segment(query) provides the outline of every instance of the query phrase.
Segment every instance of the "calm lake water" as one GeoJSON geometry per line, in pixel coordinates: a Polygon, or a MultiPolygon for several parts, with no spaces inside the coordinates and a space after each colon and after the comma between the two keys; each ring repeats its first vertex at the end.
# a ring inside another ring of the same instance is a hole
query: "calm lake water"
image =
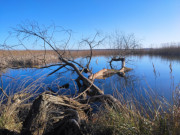
{"type": "MultiPolygon", "coordinates": [[[[95,80],[95,84],[99,86],[106,94],[111,94],[116,96],[117,92],[121,93],[125,98],[129,97],[126,95],[132,95],[138,98],[140,97],[139,95],[146,97],[148,92],[150,93],[154,93],[159,96],[164,97],[171,102],[175,88],[179,85],[180,81],[180,60],[166,59],[159,57],[141,56],[143,57],[135,56],[129,56],[126,60],[126,67],[133,68],[133,70],[127,73],[125,78],[121,77],[116,74],[108,78],[99,80],[95,80]]],[[[35,85],[41,85],[40,91],[42,91],[48,87],[50,87],[57,92],[58,87],[70,82],[70,86],[68,90],[66,89],[61,89],[58,93],[69,94],[74,94],[77,92],[78,88],[74,80],[76,79],[77,75],[74,73],[66,72],[66,69],[61,70],[62,74],[58,72],[52,75],[47,77],[47,74],[58,68],[58,65],[53,67],[44,69],[34,69],[36,68],[30,69],[31,68],[23,69],[7,69],[2,75],[3,84],[4,90],[7,86],[7,92],[11,92],[20,90],[19,85],[26,87],[34,81],[36,81],[35,85]]],[[[110,58],[101,56],[102,57],[93,57],[91,62],[91,66],[93,73],[95,73],[104,68],[110,68],[110,67],[108,62],[110,58]]],[[[121,62],[114,62],[113,64],[115,68],[119,69],[121,66],[121,62]]],[[[83,64],[83,60],[79,59],[76,61],[81,61],[83,64]]],[[[32,89],[36,87],[33,85],[32,89]]],[[[88,77],[88,74],[84,75],[88,77]]]]}

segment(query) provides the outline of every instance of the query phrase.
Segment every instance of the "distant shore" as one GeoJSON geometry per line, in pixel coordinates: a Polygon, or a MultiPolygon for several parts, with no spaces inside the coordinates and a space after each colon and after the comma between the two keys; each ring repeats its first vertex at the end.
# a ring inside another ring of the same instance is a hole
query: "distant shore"
{"type": "MultiPolygon", "coordinates": [[[[5,50],[0,50],[0,68],[5,68],[22,67],[26,68],[27,67],[37,67],[45,65],[59,62],[58,56],[57,55],[54,51],[50,50],[45,50],[47,51],[41,50],[13,50],[9,51],[5,50]]],[[[124,50],[112,49],[96,49],[92,50],[92,55],[95,56],[110,56],[117,55],[119,54],[123,56],[134,55],[148,55],[155,56],[170,57],[168,56],[175,57],[180,57],[180,46],[169,46],[171,47],[153,48],[131,49],[127,50],[123,49],[124,50]]],[[[90,55],[90,50],[71,50],[67,51],[68,50],[64,51],[64,55],[69,58],[75,58],[82,57],[90,55]]],[[[63,52],[61,49],[60,52],[63,52]]]]}

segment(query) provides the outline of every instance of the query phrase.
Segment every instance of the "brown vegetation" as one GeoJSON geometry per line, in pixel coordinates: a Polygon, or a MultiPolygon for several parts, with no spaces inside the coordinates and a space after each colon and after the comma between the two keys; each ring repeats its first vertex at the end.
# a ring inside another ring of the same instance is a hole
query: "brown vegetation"
{"type": "MultiPolygon", "coordinates": [[[[42,50],[21,50],[23,51],[17,50],[10,51],[4,50],[0,50],[0,68],[19,68],[34,67],[38,67],[59,62],[58,56],[54,51],[50,50],[46,50],[46,52],[42,50]]],[[[118,55],[121,51],[122,50],[108,49],[93,49],[92,52],[92,56],[111,56],[118,55]]],[[[86,57],[88,53],[89,55],[89,50],[68,50],[70,51],[65,51],[65,56],[68,57],[78,58],[81,57],[86,57]]],[[[131,50],[129,53],[130,54],[131,54],[131,50]]],[[[126,54],[128,55],[128,53],[126,54]]]]}
{"type": "MultiPolygon", "coordinates": [[[[48,50],[46,50],[46,54],[44,50],[27,50],[21,51],[19,50],[15,51],[0,50],[0,60],[1,60],[0,64],[0,68],[15,68],[32,67],[36,67],[43,66],[46,64],[50,64],[59,62],[58,56],[57,55],[54,51],[48,50]]],[[[180,55],[180,46],[168,46],[170,47],[166,47],[151,49],[142,49],[126,50],[126,55],[148,55],[166,57],[170,56],[173,57],[179,57],[180,55]]],[[[117,55],[123,50],[107,49],[96,49],[92,51],[92,56],[112,56],[117,55]]],[[[71,51],[66,51],[65,55],[68,57],[68,56],[76,58],[81,57],[83,57],[89,54],[89,50],[69,50],[71,51]]]]}
{"type": "Polygon", "coordinates": [[[151,55],[166,56],[180,56],[180,44],[171,44],[169,45],[163,46],[159,48],[155,48],[143,49],[134,50],[133,54],[134,52],[134,54],[147,55],[145,54],[151,55]]]}
{"type": "MultiPolygon", "coordinates": [[[[46,91],[38,96],[28,104],[23,102],[28,100],[27,96],[21,96],[22,94],[18,97],[18,92],[15,99],[13,95],[9,96],[9,98],[14,99],[10,104],[1,104],[1,109],[4,105],[4,109],[0,111],[0,133],[5,134],[3,135],[9,134],[16,135],[14,134],[22,135],[26,134],[39,135],[56,135],[60,134],[69,135],[115,135],[119,134],[122,135],[133,134],[168,135],[170,134],[175,135],[179,135],[180,121],[180,113],[179,102],[177,99],[172,106],[167,102],[163,99],[162,101],[157,98],[149,97],[152,101],[148,101],[144,98],[143,100],[146,105],[148,102],[152,102],[153,107],[148,107],[144,106],[132,97],[133,101],[128,101],[124,100],[122,94],[116,93],[119,97],[114,98],[113,96],[109,95],[98,95],[83,99],[79,97],[69,97],[69,95],[57,95],[54,93],[46,91]],[[98,103],[101,104],[98,108],[99,111],[95,112],[92,111],[94,107],[92,107],[98,103]],[[120,100],[116,99],[120,98],[120,100]]],[[[179,92],[180,87],[177,87],[177,92],[179,92]]],[[[31,97],[34,95],[28,95],[31,97]]],[[[158,96],[154,95],[156,97],[158,96]]]]}

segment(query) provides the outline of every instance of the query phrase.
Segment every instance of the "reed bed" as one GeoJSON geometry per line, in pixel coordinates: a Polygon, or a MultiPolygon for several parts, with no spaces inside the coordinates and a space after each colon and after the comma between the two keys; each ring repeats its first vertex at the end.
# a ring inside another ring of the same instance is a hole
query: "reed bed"
{"type": "Polygon", "coordinates": [[[167,56],[178,56],[179,58],[180,54],[180,45],[170,45],[168,46],[163,46],[159,48],[155,48],[143,49],[138,49],[133,51],[133,54],[145,55],[149,54],[147,55],[152,55],[167,56]]]}
{"type": "MultiPolygon", "coordinates": [[[[4,50],[0,50],[0,68],[6,68],[11,67],[9,68],[28,67],[36,67],[48,64],[55,63],[59,62],[58,56],[54,51],[50,50],[45,50],[47,51],[41,50],[25,50],[21,51],[19,50],[15,51],[15,50],[10,51],[4,50]]],[[[136,49],[130,50],[132,49],[127,50],[103,49],[94,49],[92,53],[93,55],[94,56],[104,56],[123,55],[123,56],[130,55],[141,55],[160,56],[166,58],[170,56],[174,58],[179,58],[180,54],[180,45],[169,45],[171,46],[160,47],[162,48],[140,49],[136,49]]],[[[64,56],[69,58],[73,58],[84,57],[90,55],[90,51],[88,50],[71,50],[69,51],[65,51],[64,56]]],[[[60,53],[62,52],[61,50],[60,53]]]]}
{"type": "Polygon", "coordinates": [[[58,62],[58,58],[56,54],[52,51],[20,51],[2,51],[1,49],[0,54],[0,68],[16,68],[23,67],[21,68],[32,67],[37,67],[46,64],[52,63],[56,63],[58,62]]]}
{"type": "MultiPolygon", "coordinates": [[[[128,79],[128,84],[121,82],[121,88],[112,88],[114,91],[113,96],[121,101],[121,106],[122,107],[118,108],[114,106],[110,106],[106,104],[105,106],[101,106],[100,111],[94,115],[93,120],[88,123],[91,128],[88,130],[91,131],[93,135],[95,134],[102,135],[179,135],[180,133],[180,82],[175,88],[173,81],[174,81],[172,75],[173,69],[170,63],[169,67],[171,79],[170,84],[171,82],[171,88],[173,88],[172,101],[167,101],[164,97],[160,96],[146,82],[147,86],[143,87],[142,86],[134,87],[133,83],[134,81],[132,78],[128,79]],[[129,88],[134,90],[132,91],[128,91],[129,88]]],[[[153,64],[154,75],[156,76],[156,70],[153,64]]],[[[116,86],[113,83],[112,86],[116,86]]]]}
{"type": "Polygon", "coordinates": [[[148,96],[149,97],[144,97],[141,95],[143,94],[139,92],[139,89],[136,89],[136,91],[141,98],[141,100],[138,99],[130,93],[126,93],[126,95],[124,95],[118,92],[118,90],[115,90],[115,95],[121,102],[121,107],[119,108],[116,107],[112,105],[113,106],[106,105],[105,107],[101,105],[100,111],[93,116],[92,121],[88,122],[88,127],[90,127],[89,132],[94,135],[98,134],[99,135],[179,135],[180,133],[180,99],[179,101],[180,95],[180,83],[176,88],[174,96],[174,101],[172,104],[168,101],[163,98],[159,97],[151,88],[144,89],[144,90],[148,96]],[[128,99],[125,99],[124,96],[128,96],[128,99]]]}
{"type": "MultiPolygon", "coordinates": [[[[0,90],[0,129],[7,129],[11,131],[15,131],[15,132],[19,133],[22,128],[22,125],[24,120],[27,115],[32,103],[33,99],[35,99],[40,93],[40,89],[45,88],[46,85],[43,83],[44,77],[45,76],[39,77],[41,78],[34,79],[30,77],[27,77],[23,79],[19,82],[19,80],[22,78],[17,76],[16,78],[6,77],[7,78],[11,79],[10,83],[2,89],[7,93],[8,97],[4,97],[6,96],[0,90]]],[[[0,82],[0,87],[4,86],[3,85],[3,81],[0,82]]]]}
{"type": "MultiPolygon", "coordinates": [[[[28,50],[20,51],[10,51],[0,50],[0,68],[19,68],[36,67],[46,65],[46,64],[57,63],[59,62],[58,56],[54,51],[48,50],[44,51],[40,50],[36,50],[26,51],[28,50]]],[[[72,50],[70,51],[65,51],[64,56],[64,57],[73,58],[84,57],[90,54],[90,51],[88,50],[72,50]]],[[[113,55],[112,50],[93,50],[93,56],[98,56],[113,55]]],[[[61,54],[61,51],[60,52],[61,54]]]]}

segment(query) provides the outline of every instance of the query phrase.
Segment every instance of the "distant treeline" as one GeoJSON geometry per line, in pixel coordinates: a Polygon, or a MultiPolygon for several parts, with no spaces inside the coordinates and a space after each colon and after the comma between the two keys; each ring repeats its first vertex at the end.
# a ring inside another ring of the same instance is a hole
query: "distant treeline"
{"type": "Polygon", "coordinates": [[[134,54],[144,54],[155,55],[170,56],[180,56],[180,45],[176,46],[167,46],[159,48],[154,48],[146,49],[142,49],[134,50],[134,54]]]}

